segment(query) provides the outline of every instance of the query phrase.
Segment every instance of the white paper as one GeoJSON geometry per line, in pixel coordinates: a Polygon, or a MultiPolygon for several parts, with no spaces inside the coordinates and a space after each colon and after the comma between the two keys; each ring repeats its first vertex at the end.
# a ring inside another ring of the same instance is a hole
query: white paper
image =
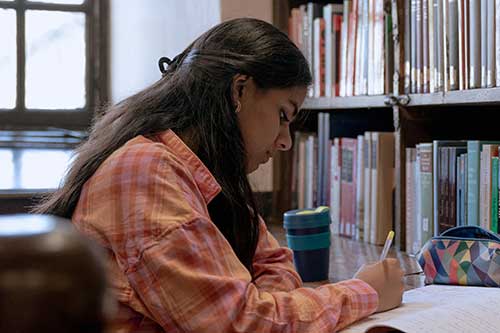
{"type": "Polygon", "coordinates": [[[356,323],[341,331],[343,333],[351,333],[370,332],[370,328],[383,326],[397,329],[407,333],[416,333],[420,332],[435,333],[451,332],[456,333],[462,332],[471,333],[500,332],[500,288],[432,285],[404,292],[403,303],[400,307],[386,312],[375,314],[356,323]]]}

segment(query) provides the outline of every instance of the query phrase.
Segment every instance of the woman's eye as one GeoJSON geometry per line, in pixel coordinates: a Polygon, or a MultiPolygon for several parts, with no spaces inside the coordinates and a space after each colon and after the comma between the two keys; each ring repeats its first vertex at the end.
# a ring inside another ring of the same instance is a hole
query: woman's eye
{"type": "Polygon", "coordinates": [[[281,110],[280,113],[280,121],[283,122],[289,122],[289,118],[287,116],[285,111],[281,110]]]}

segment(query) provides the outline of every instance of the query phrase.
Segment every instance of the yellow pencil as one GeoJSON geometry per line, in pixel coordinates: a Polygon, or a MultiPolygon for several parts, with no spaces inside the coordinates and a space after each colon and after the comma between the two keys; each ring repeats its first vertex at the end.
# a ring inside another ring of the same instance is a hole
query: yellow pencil
{"type": "Polygon", "coordinates": [[[380,261],[384,260],[386,257],[388,253],[390,247],[392,243],[394,236],[394,231],[391,230],[388,234],[383,248],[382,252],[380,256],[380,261]]]}

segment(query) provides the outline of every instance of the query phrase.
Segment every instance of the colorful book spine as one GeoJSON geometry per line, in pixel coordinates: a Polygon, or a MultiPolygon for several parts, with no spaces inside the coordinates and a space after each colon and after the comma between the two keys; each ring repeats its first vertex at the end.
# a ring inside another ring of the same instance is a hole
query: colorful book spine
{"type": "Polygon", "coordinates": [[[498,175],[499,169],[499,160],[498,156],[492,157],[492,175],[491,184],[492,186],[491,191],[492,195],[491,216],[491,225],[490,227],[492,232],[498,233],[498,219],[499,203],[498,188],[499,190],[498,183],[499,179],[498,175]]]}

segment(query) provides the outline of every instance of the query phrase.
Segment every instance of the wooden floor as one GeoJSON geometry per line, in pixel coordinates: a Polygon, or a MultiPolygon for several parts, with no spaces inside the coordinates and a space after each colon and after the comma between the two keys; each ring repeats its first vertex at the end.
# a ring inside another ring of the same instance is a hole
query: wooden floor
{"type": "MultiPolygon", "coordinates": [[[[304,284],[307,286],[313,287],[330,282],[336,282],[351,278],[355,273],[363,264],[377,261],[382,250],[382,246],[377,246],[344,238],[335,235],[332,240],[332,244],[330,248],[330,258],[329,281],[323,281],[304,284]]],[[[399,259],[402,267],[405,272],[405,286],[406,290],[424,286],[424,277],[420,267],[414,258],[407,255],[401,252],[397,252],[392,248],[389,252],[388,257],[394,257],[399,259]]],[[[281,225],[271,224],[268,227],[269,231],[273,234],[282,246],[286,246],[286,238],[284,230],[281,225]]]]}

